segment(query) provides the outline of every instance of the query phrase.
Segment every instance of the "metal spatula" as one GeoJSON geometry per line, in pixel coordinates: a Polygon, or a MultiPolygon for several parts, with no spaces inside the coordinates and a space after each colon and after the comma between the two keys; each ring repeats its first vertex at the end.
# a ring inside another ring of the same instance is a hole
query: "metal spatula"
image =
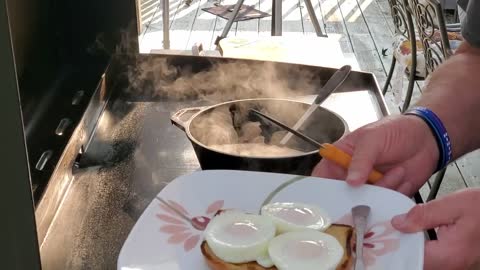
{"type": "MultiPolygon", "coordinates": [[[[319,148],[319,154],[324,158],[333,162],[347,170],[349,168],[352,157],[347,153],[333,145],[328,143],[319,143],[313,139],[302,133],[292,129],[281,122],[275,119],[256,110],[252,109],[251,108],[251,112],[268,120],[288,131],[310,144],[314,146],[319,148]]],[[[372,170],[368,177],[368,183],[374,184],[383,178],[383,174],[376,170],[372,170]]]]}
{"type": "MultiPolygon", "coordinates": [[[[316,109],[319,106],[327,99],[329,95],[335,91],[345,80],[351,72],[351,66],[345,65],[335,72],[332,76],[322,88],[319,92],[316,98],[312,104],[304,114],[300,118],[295,124],[292,128],[294,130],[298,130],[316,109]]],[[[282,138],[279,144],[284,145],[289,141],[294,134],[289,132],[282,138]]]]}
{"type": "Polygon", "coordinates": [[[365,267],[363,259],[363,246],[364,236],[366,231],[366,227],[368,223],[368,219],[371,211],[370,207],[365,205],[359,205],[352,208],[352,214],[354,226],[356,233],[356,249],[355,265],[354,270],[365,270],[365,267]]]}

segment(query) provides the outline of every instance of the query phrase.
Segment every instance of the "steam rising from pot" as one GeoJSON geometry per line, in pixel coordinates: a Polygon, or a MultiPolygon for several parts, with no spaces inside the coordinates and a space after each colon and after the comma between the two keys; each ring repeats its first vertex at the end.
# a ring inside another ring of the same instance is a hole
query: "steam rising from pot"
{"type": "Polygon", "coordinates": [[[320,83],[311,72],[292,67],[279,66],[269,62],[251,65],[243,61],[215,63],[211,68],[205,71],[195,72],[189,67],[180,68],[169,65],[168,61],[164,58],[149,57],[140,59],[136,65],[128,67],[128,80],[132,91],[137,93],[148,94],[159,97],[178,99],[201,99],[213,102],[220,102],[239,99],[267,97],[276,98],[301,95],[313,93],[320,83]]]}
{"type": "Polygon", "coordinates": [[[133,23],[126,28],[111,36],[118,36],[120,43],[113,46],[107,41],[111,40],[100,33],[88,49],[89,54],[107,54],[121,60],[123,64],[127,64],[126,77],[128,81],[130,93],[177,99],[201,99],[213,102],[220,102],[238,99],[267,97],[276,98],[313,94],[319,88],[321,83],[320,79],[325,80],[329,78],[319,78],[311,70],[288,64],[280,65],[269,62],[257,62],[253,64],[242,60],[226,62],[216,62],[207,70],[195,72],[188,66],[181,68],[170,64],[166,58],[138,54],[138,39],[135,24],[133,23]]]}
{"type": "MultiPolygon", "coordinates": [[[[204,100],[211,104],[240,99],[269,98],[282,98],[314,94],[321,84],[321,78],[311,70],[296,65],[284,64],[278,64],[271,62],[253,62],[241,60],[233,61],[214,61],[206,68],[195,70],[199,65],[205,65],[206,58],[199,58],[197,63],[178,65],[170,63],[176,56],[161,57],[142,55],[132,49],[136,42],[127,31],[121,34],[122,40],[120,45],[115,48],[113,54],[125,59],[125,63],[131,63],[127,67],[124,75],[127,80],[128,94],[147,98],[175,100],[204,100]]],[[[195,137],[206,145],[220,145],[242,143],[264,143],[264,138],[255,133],[250,134],[244,130],[256,131],[255,124],[245,119],[245,112],[247,108],[239,108],[235,115],[230,115],[230,111],[216,111],[195,124],[195,137]],[[232,119],[239,115],[241,119],[232,119]]],[[[282,121],[291,125],[302,115],[306,108],[302,106],[288,106],[288,108],[277,108],[272,115],[282,121]]],[[[281,134],[273,134],[277,137],[282,138],[281,134]]],[[[197,61],[193,57],[191,61],[197,61]]]]}

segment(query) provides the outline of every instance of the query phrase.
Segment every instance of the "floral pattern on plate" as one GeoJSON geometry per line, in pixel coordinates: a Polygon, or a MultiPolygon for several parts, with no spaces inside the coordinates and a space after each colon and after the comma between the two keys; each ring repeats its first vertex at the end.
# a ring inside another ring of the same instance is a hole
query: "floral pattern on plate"
{"type": "Polygon", "coordinates": [[[277,201],[296,201],[323,206],[336,223],[350,223],[348,215],[352,206],[362,204],[371,205],[372,211],[364,248],[364,253],[369,264],[366,270],[405,270],[422,270],[425,238],[424,233],[404,234],[394,231],[389,224],[391,217],[409,211],[415,204],[411,199],[393,191],[369,185],[353,189],[341,181],[311,177],[297,181],[290,175],[257,172],[212,170],[197,172],[174,179],[160,192],[144,211],[129,234],[118,257],[117,270],[137,269],[148,270],[164,269],[169,270],[209,270],[199,247],[203,237],[203,231],[219,209],[239,209],[256,212],[261,205],[277,201]],[[163,206],[162,200],[168,203],[163,206]],[[386,200],[390,204],[385,207],[386,200]]]}
{"type": "MultiPolygon", "coordinates": [[[[195,216],[187,221],[177,213],[161,202],[160,206],[164,213],[156,214],[157,218],[167,224],[161,226],[159,231],[171,235],[166,242],[173,245],[183,244],[184,250],[187,252],[196,247],[200,241],[202,232],[206,227],[211,219],[224,205],[224,200],[217,200],[210,204],[205,212],[206,216],[195,216]]],[[[391,225],[389,220],[372,224],[368,227],[364,237],[365,237],[363,249],[364,253],[364,260],[367,267],[375,264],[376,258],[396,251],[399,247],[400,243],[398,236],[395,236],[396,231],[391,225]]],[[[346,214],[334,223],[353,226],[353,220],[351,214],[346,214]]],[[[188,211],[178,203],[170,200],[168,203],[184,216],[189,217],[188,211]]]]}
{"type": "MultiPolygon", "coordinates": [[[[396,231],[391,225],[390,221],[377,222],[372,224],[368,227],[364,236],[363,253],[364,261],[366,266],[370,266],[375,264],[376,258],[397,251],[400,245],[400,239],[395,235],[396,231]]],[[[335,223],[348,225],[353,226],[353,219],[351,214],[346,214],[335,223]]]]}
{"type": "Polygon", "coordinates": [[[168,206],[161,202],[160,203],[161,213],[156,214],[157,218],[165,224],[160,226],[160,232],[170,235],[166,242],[169,244],[176,245],[183,244],[183,248],[187,252],[196,247],[202,237],[202,233],[205,229],[212,216],[222,208],[224,204],[224,200],[219,200],[215,201],[208,206],[205,212],[205,215],[200,215],[189,218],[190,214],[183,206],[176,202],[168,199],[168,206]],[[181,217],[176,211],[177,211],[183,215],[181,217]],[[190,220],[185,220],[185,217],[190,220]],[[172,208],[176,210],[175,212],[172,208]]]}

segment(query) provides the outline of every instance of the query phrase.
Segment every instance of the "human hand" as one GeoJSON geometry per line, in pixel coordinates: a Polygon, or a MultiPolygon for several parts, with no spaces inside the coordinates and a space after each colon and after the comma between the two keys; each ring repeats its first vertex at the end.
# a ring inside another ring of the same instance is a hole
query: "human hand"
{"type": "Polygon", "coordinates": [[[393,189],[410,196],[420,188],[436,169],[439,153],[435,137],[426,123],[416,116],[404,115],[383,118],[378,121],[360,128],[342,138],[334,144],[341,149],[352,155],[352,160],[348,172],[333,162],[323,159],[314,169],[312,175],[320,177],[338,179],[345,179],[348,183],[356,186],[366,183],[369,174],[374,167],[384,173],[384,177],[379,181],[377,185],[393,189]]]}
{"type": "Polygon", "coordinates": [[[480,216],[478,213],[478,207],[480,204],[480,189],[476,188],[472,188],[451,194],[442,198],[434,200],[425,204],[418,205],[413,208],[406,214],[392,218],[392,226],[399,231],[406,233],[411,233],[423,231],[427,229],[439,228],[437,234],[439,240],[427,241],[425,247],[424,270],[459,270],[480,269],[480,216]]]}

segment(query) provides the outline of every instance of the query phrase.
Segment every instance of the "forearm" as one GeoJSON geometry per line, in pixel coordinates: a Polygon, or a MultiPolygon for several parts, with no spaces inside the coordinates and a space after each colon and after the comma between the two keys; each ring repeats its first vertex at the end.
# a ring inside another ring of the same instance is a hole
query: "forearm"
{"type": "Polygon", "coordinates": [[[458,52],[436,70],[431,76],[429,83],[425,88],[422,97],[416,105],[428,107],[439,116],[446,128],[451,140],[454,159],[468,152],[480,147],[480,137],[477,133],[480,129],[480,50],[465,44],[460,48],[458,52]]]}

